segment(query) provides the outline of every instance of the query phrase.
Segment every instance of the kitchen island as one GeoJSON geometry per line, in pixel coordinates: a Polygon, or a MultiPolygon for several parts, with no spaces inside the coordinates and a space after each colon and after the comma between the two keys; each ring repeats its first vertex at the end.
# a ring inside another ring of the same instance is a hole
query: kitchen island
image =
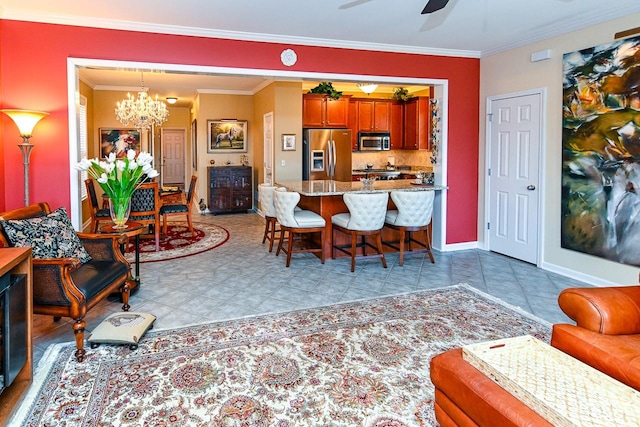
{"type": "MultiPolygon", "coordinates": [[[[309,181],[279,181],[274,185],[286,188],[288,191],[297,192],[301,195],[300,208],[310,210],[322,216],[325,220],[325,239],[323,247],[325,257],[332,257],[332,230],[331,215],[348,212],[342,196],[347,192],[356,193],[389,192],[396,190],[411,191],[442,191],[448,188],[440,185],[428,185],[416,184],[414,180],[401,180],[375,181],[371,189],[366,189],[361,182],[348,182],[324,180],[313,180],[309,181]]],[[[383,241],[398,241],[399,235],[395,230],[384,228],[382,235],[383,241]]],[[[348,237],[338,232],[336,244],[342,244],[348,243],[348,237]]],[[[388,209],[395,209],[395,205],[389,197],[388,209]]],[[[393,250],[385,245],[385,251],[393,250]]],[[[338,252],[337,256],[343,256],[338,252]]]]}

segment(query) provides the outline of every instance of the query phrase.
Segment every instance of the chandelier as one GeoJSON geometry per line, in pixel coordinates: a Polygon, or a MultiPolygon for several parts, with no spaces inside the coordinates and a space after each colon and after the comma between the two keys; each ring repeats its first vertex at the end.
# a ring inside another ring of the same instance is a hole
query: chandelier
{"type": "Polygon", "coordinates": [[[155,125],[160,125],[167,120],[169,113],[165,103],[158,100],[157,94],[155,100],[150,97],[144,87],[143,75],[141,81],[141,89],[135,98],[128,93],[127,99],[117,102],[115,113],[118,120],[126,126],[131,122],[136,129],[142,131],[151,129],[155,125]]]}

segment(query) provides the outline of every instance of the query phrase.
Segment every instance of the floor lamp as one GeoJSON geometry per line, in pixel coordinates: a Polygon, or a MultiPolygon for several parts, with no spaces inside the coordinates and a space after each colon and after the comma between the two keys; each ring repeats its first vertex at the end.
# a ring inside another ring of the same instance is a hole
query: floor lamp
{"type": "Polygon", "coordinates": [[[24,205],[29,206],[29,164],[30,154],[34,146],[28,141],[31,138],[33,129],[38,122],[49,113],[29,110],[20,110],[2,109],[1,112],[9,116],[19,128],[20,135],[23,139],[22,143],[18,145],[22,153],[24,169],[24,205]]]}

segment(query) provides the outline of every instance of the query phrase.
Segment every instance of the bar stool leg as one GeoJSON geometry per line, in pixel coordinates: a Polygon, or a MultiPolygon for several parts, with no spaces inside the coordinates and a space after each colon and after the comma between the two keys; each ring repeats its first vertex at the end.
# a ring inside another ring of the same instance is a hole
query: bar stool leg
{"type": "Polygon", "coordinates": [[[381,256],[381,261],[383,265],[384,268],[387,268],[387,264],[382,247],[381,234],[379,231],[376,234],[376,240],[377,244],[378,252],[381,256]]]}
{"type": "Polygon", "coordinates": [[[404,227],[400,227],[399,229],[400,233],[399,248],[399,266],[403,266],[404,255],[405,249],[405,231],[404,227]]]}

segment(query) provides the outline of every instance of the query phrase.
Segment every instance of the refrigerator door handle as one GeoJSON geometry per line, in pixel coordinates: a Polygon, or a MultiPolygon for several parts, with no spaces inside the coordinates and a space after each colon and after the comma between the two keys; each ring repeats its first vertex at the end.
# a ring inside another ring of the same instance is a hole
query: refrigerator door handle
{"type": "Polygon", "coordinates": [[[333,147],[332,142],[330,139],[327,144],[327,174],[330,180],[333,179],[333,172],[334,174],[333,167],[333,147]]]}
{"type": "Polygon", "coordinates": [[[336,170],[337,162],[337,152],[335,142],[335,140],[331,140],[332,149],[333,153],[332,160],[332,179],[334,178],[336,170]]]}

